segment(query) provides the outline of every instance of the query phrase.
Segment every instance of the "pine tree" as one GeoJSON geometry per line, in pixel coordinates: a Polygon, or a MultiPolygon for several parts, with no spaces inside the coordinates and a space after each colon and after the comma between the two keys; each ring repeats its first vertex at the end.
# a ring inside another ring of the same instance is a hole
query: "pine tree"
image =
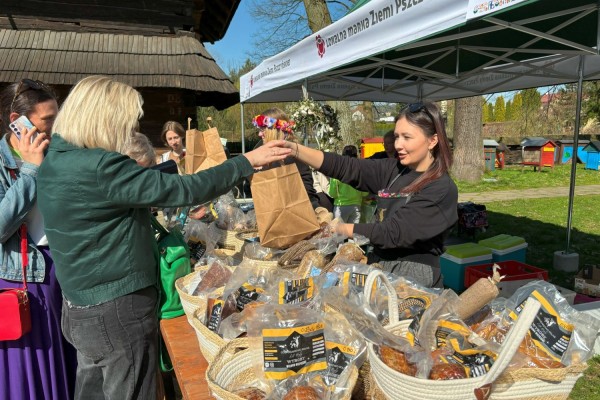
{"type": "Polygon", "coordinates": [[[502,122],[506,120],[505,117],[506,111],[504,99],[502,96],[498,96],[496,99],[494,107],[494,120],[497,122],[502,122]]]}

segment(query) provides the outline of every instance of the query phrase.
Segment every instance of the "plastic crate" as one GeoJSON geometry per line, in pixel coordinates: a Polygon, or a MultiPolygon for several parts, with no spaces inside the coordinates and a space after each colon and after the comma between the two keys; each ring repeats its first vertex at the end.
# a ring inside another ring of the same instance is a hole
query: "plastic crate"
{"type": "Polygon", "coordinates": [[[501,297],[510,297],[518,288],[531,281],[536,280],[543,280],[548,281],[548,271],[514,260],[500,262],[468,266],[465,271],[465,287],[468,287],[475,283],[478,279],[483,278],[491,277],[493,273],[493,265],[496,264],[500,267],[499,272],[501,276],[505,276],[498,286],[501,297]]]}

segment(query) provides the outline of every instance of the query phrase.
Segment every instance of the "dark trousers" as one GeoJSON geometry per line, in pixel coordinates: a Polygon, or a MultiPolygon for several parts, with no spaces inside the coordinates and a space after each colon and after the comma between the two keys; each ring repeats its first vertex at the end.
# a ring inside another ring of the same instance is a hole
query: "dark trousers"
{"type": "Polygon", "coordinates": [[[140,399],[155,399],[157,386],[158,322],[156,311],[157,303],[157,290],[153,287],[148,287],[105,303],[84,307],[69,305],[63,299],[62,318],[62,330],[65,337],[77,350],[78,363],[75,392],[75,399],[121,399],[125,400],[140,399]]]}

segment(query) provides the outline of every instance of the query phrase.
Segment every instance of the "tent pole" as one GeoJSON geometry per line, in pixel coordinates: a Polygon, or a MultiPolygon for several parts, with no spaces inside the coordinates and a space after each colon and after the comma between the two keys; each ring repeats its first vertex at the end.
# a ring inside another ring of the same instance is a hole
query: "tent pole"
{"type": "Polygon", "coordinates": [[[584,62],[584,57],[581,55],[579,59],[577,96],[576,109],[576,114],[574,128],[574,133],[573,154],[571,160],[571,170],[569,194],[568,214],[567,225],[567,241],[565,253],[569,254],[571,240],[572,216],[574,197],[576,177],[578,145],[580,125],[580,119],[582,99],[583,72],[584,62]]]}
{"type": "Polygon", "coordinates": [[[246,153],[245,152],[245,137],[244,110],[244,103],[240,103],[241,123],[241,146],[242,154],[246,153]]]}

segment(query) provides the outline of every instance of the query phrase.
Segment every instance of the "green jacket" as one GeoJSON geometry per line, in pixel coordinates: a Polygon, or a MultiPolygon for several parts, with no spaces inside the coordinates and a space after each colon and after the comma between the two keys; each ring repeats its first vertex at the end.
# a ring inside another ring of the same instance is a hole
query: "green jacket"
{"type": "Polygon", "coordinates": [[[203,203],[225,193],[242,178],[253,174],[253,169],[245,157],[236,157],[214,168],[195,174],[184,176],[165,174],[155,170],[140,167],[131,159],[121,154],[100,149],[85,149],[74,146],[55,134],[49,147],[48,153],[38,172],[38,203],[44,217],[46,233],[56,266],[56,275],[65,297],[75,305],[93,305],[105,302],[157,283],[158,251],[151,224],[149,207],[186,206],[203,203]]]}
{"type": "Polygon", "coordinates": [[[361,205],[363,197],[369,193],[359,191],[355,189],[351,186],[341,182],[339,180],[332,178],[330,181],[329,194],[334,200],[334,205],[338,206],[355,205],[361,205]]]}

